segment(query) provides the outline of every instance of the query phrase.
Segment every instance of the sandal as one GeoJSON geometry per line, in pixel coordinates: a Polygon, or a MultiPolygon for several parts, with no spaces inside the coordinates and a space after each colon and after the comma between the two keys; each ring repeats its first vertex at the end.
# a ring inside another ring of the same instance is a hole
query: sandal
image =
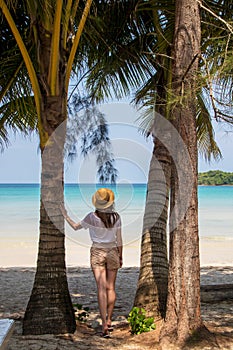
{"type": "Polygon", "coordinates": [[[102,332],[101,336],[104,338],[110,338],[110,336],[108,330],[104,330],[106,331],[102,332]]]}
{"type": "Polygon", "coordinates": [[[109,332],[113,332],[114,329],[112,325],[108,325],[108,330],[109,332]]]}

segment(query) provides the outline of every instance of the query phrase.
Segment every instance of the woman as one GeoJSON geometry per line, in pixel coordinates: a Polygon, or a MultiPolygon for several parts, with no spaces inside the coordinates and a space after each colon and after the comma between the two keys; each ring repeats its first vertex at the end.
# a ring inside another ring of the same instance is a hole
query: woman
{"type": "Polygon", "coordinates": [[[115,287],[115,283],[118,269],[122,266],[122,247],[121,224],[121,219],[119,214],[114,211],[114,194],[109,188],[99,188],[92,197],[92,202],[95,207],[95,212],[90,212],[80,223],[75,223],[68,215],[65,209],[61,208],[62,213],[65,219],[74,230],[78,230],[82,228],[89,229],[90,237],[92,241],[91,254],[90,252],[92,270],[96,281],[98,292],[98,301],[100,313],[102,321],[102,333],[103,337],[109,337],[109,333],[112,329],[111,321],[116,298],[115,287]]]}

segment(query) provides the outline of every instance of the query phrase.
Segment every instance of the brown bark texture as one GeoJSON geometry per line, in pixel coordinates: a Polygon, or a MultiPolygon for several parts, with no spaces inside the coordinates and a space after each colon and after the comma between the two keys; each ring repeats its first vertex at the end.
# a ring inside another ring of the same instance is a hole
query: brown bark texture
{"type": "Polygon", "coordinates": [[[164,131],[164,126],[161,120],[164,120],[167,96],[165,70],[161,69],[156,89],[156,96],[154,108],[154,124],[150,131],[154,144],[153,152],[150,164],[147,190],[147,194],[143,225],[141,245],[141,256],[139,278],[134,302],[134,306],[140,307],[145,309],[149,317],[154,317],[155,321],[165,318],[168,286],[168,259],[167,236],[167,229],[169,201],[171,170],[171,157],[167,147],[169,146],[169,138],[164,131]]]}
{"type": "Polygon", "coordinates": [[[169,196],[170,178],[170,157],[167,150],[159,140],[155,138],[154,143],[154,149],[150,165],[147,193],[146,204],[143,223],[143,232],[141,244],[141,255],[140,270],[135,299],[134,306],[141,307],[146,310],[148,316],[153,317],[157,320],[165,317],[167,294],[168,268],[167,245],[167,223],[169,196]]]}
{"type": "Polygon", "coordinates": [[[37,268],[33,287],[30,299],[25,314],[23,325],[23,334],[44,334],[49,333],[53,334],[72,333],[76,330],[76,324],[74,312],[69,292],[66,274],[64,220],[59,207],[64,203],[64,195],[63,174],[64,170],[63,157],[66,128],[67,102],[67,97],[65,89],[65,80],[66,58],[62,45],[60,45],[59,62],[56,81],[57,89],[56,94],[52,94],[50,88],[50,72],[51,36],[38,24],[38,48],[39,82],[42,96],[41,107],[41,113],[42,127],[48,136],[47,145],[41,144],[41,187],[40,210],[40,231],[37,268]]]}
{"type": "Polygon", "coordinates": [[[175,106],[172,111],[172,123],[185,143],[190,159],[186,161],[183,160],[179,143],[175,144],[177,157],[175,162],[172,167],[171,194],[171,220],[170,224],[171,230],[170,234],[169,265],[168,295],[166,319],[163,329],[161,333],[162,343],[170,342],[183,343],[197,330],[202,326],[200,307],[200,273],[199,250],[198,223],[197,178],[197,151],[196,128],[195,91],[195,86],[196,74],[198,67],[198,59],[200,48],[200,21],[199,6],[197,1],[181,0],[177,0],[176,3],[174,43],[173,48],[173,93],[176,98],[175,106]],[[188,208],[182,220],[178,220],[179,202],[180,198],[179,193],[182,193],[182,198],[190,196],[188,208]],[[178,172],[182,169],[183,177],[183,183],[179,183],[178,172]],[[192,180],[192,187],[188,186],[186,182],[189,178],[191,174],[192,180]]]}
{"type": "Polygon", "coordinates": [[[53,103],[48,103],[44,106],[45,118],[49,125],[54,127],[54,132],[50,137],[48,143],[42,153],[41,195],[40,216],[40,232],[37,268],[33,289],[31,295],[26,311],[23,324],[23,334],[43,334],[50,333],[54,334],[67,333],[71,333],[75,331],[76,327],[74,312],[68,288],[68,285],[66,276],[64,234],[64,219],[60,212],[60,205],[64,203],[63,190],[63,150],[65,134],[65,126],[62,124],[56,129],[61,112],[64,110],[60,97],[52,98],[53,103]]]}

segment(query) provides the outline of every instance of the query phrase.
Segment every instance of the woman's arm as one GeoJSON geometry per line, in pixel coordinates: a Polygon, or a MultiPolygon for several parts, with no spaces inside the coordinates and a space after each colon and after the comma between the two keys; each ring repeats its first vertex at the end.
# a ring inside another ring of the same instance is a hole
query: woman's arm
{"type": "Polygon", "coordinates": [[[78,230],[82,228],[82,227],[81,223],[77,223],[72,220],[67,213],[66,208],[65,210],[64,206],[62,206],[60,207],[63,217],[64,215],[64,218],[67,222],[74,230],[78,230]]]}
{"type": "Polygon", "coordinates": [[[121,228],[119,228],[117,229],[116,240],[117,246],[119,254],[120,259],[120,263],[122,267],[123,261],[123,245],[121,232],[121,228]]]}

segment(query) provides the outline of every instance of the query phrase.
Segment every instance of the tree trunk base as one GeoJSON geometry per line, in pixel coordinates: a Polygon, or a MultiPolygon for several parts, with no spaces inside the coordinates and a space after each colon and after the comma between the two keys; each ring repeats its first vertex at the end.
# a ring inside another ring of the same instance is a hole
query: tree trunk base
{"type": "Polygon", "coordinates": [[[161,337],[160,344],[161,350],[188,350],[197,348],[199,349],[201,348],[218,349],[219,347],[218,343],[216,339],[216,336],[212,333],[203,325],[200,327],[195,331],[193,333],[189,338],[182,342],[180,342],[177,338],[177,334],[166,334],[162,339],[161,337]]]}
{"type": "Polygon", "coordinates": [[[36,273],[33,290],[25,312],[23,323],[23,335],[31,335],[54,334],[74,333],[76,329],[76,324],[75,315],[67,284],[66,276],[63,270],[58,274],[57,279],[55,276],[49,277],[49,272],[42,271],[44,278],[41,278],[41,274],[36,273]]]}

